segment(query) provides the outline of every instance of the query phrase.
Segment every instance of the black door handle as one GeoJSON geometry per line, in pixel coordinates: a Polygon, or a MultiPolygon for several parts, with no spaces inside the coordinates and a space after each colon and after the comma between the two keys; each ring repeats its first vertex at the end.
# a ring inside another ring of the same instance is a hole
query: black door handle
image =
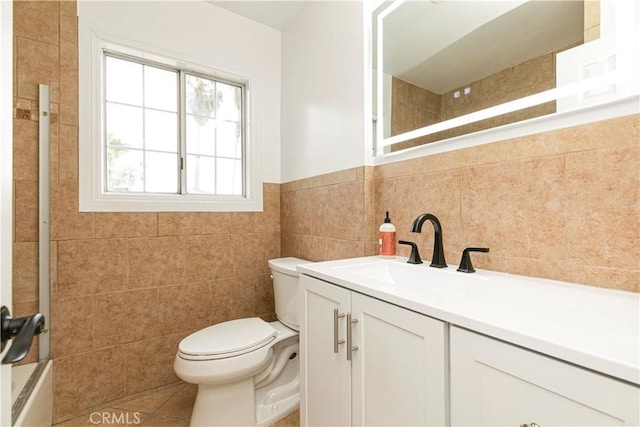
{"type": "Polygon", "coordinates": [[[2,306],[1,311],[1,351],[3,351],[8,341],[14,338],[16,338],[6,355],[2,360],[2,364],[8,364],[17,362],[23,359],[29,353],[34,336],[44,332],[45,322],[44,316],[40,313],[36,313],[35,315],[12,319],[8,307],[2,306]]]}

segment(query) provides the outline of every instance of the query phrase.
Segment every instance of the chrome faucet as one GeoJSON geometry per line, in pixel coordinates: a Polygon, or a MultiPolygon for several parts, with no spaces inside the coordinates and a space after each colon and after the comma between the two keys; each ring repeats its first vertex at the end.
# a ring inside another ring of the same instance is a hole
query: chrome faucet
{"type": "Polygon", "coordinates": [[[431,267],[442,268],[447,267],[444,254],[441,225],[438,219],[432,214],[425,213],[418,216],[413,223],[410,231],[420,233],[422,228],[423,223],[428,219],[433,225],[435,234],[434,239],[434,245],[431,267]]]}

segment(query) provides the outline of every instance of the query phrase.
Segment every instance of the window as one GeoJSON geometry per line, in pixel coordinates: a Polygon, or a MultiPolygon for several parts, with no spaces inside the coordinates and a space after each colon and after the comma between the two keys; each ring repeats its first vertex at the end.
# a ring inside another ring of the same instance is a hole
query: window
{"type": "Polygon", "coordinates": [[[128,46],[107,35],[94,33],[87,26],[79,24],[79,179],[79,210],[85,212],[262,211],[262,166],[257,160],[251,107],[253,71],[242,68],[245,76],[218,69],[215,64],[174,52],[156,51],[154,47],[138,43],[128,46]]]}
{"type": "Polygon", "coordinates": [[[105,193],[149,193],[219,195],[243,196],[244,192],[243,179],[243,103],[244,85],[180,69],[166,67],[159,64],[104,52],[104,133],[103,137],[104,189],[105,193]]]}

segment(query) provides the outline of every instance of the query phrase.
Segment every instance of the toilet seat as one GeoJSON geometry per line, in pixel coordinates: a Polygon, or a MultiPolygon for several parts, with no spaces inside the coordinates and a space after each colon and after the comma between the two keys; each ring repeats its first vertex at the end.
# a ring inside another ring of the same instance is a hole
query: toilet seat
{"type": "Polygon", "coordinates": [[[255,317],[228,321],[205,328],[188,336],[180,342],[178,354],[180,358],[187,360],[200,361],[225,359],[249,353],[267,345],[276,339],[277,332],[270,324],[259,318],[255,317]]]}

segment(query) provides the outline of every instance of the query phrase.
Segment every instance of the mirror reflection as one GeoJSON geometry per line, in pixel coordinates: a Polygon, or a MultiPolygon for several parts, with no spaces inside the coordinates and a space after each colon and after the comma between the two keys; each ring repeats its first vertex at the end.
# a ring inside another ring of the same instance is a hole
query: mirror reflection
{"type": "MultiPolygon", "coordinates": [[[[379,93],[377,120],[382,122],[382,138],[388,138],[555,88],[557,79],[557,55],[598,37],[598,31],[588,31],[599,24],[599,7],[586,6],[584,1],[479,1],[423,0],[392,3],[378,14],[377,27],[378,67],[377,89],[379,93]]],[[[556,100],[396,143],[385,149],[386,153],[557,112],[556,100]]]]}

